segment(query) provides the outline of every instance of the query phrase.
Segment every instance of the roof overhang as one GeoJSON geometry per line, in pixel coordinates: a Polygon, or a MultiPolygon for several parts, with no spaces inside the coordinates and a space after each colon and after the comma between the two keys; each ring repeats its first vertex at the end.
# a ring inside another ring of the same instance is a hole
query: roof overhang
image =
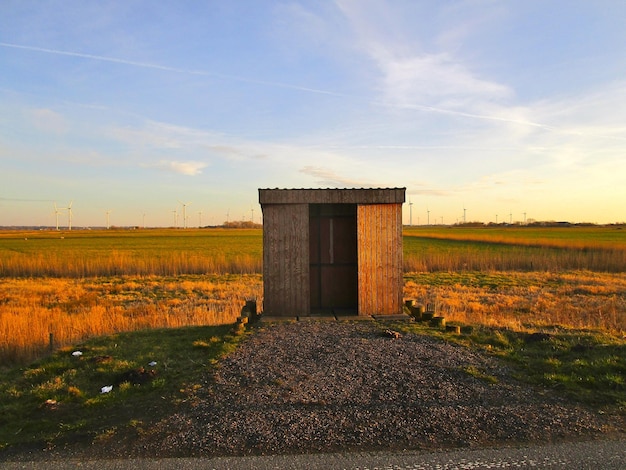
{"type": "Polygon", "coordinates": [[[359,188],[355,189],[259,189],[259,202],[261,205],[266,204],[339,204],[343,203],[348,204],[401,204],[405,202],[405,196],[406,188],[359,188]]]}

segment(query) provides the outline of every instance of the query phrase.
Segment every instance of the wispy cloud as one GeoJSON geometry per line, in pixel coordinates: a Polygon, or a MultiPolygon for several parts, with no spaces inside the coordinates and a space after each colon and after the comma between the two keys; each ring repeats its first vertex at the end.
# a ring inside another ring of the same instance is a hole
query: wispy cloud
{"type": "Polygon", "coordinates": [[[194,176],[198,175],[202,173],[202,169],[208,166],[208,164],[204,162],[194,161],[174,161],[160,160],[154,167],[180,174],[190,176],[194,176]]]}
{"type": "Polygon", "coordinates": [[[304,174],[316,178],[316,183],[321,186],[344,188],[347,187],[377,187],[378,185],[360,180],[346,177],[339,174],[329,168],[313,166],[305,166],[299,171],[304,174]]]}
{"type": "Polygon", "coordinates": [[[251,145],[242,141],[240,144],[227,144],[209,145],[206,147],[213,155],[217,155],[225,159],[234,161],[251,160],[263,160],[268,158],[268,155],[263,151],[259,151],[258,145],[251,145]]]}
{"type": "Polygon", "coordinates": [[[68,124],[65,118],[60,114],[50,109],[45,109],[42,108],[30,110],[30,118],[34,126],[38,129],[48,133],[63,134],[68,130],[68,124]]]}
{"type": "Polygon", "coordinates": [[[381,72],[383,79],[383,92],[386,98],[393,104],[399,106],[410,105],[417,102],[454,104],[456,106],[466,105],[478,99],[495,100],[509,97],[514,93],[508,86],[492,81],[479,78],[466,67],[447,53],[422,54],[405,57],[401,57],[383,47],[377,47],[370,52],[381,72]]]}
{"type": "Polygon", "coordinates": [[[16,198],[12,198],[0,197],[0,201],[19,202],[54,202],[50,199],[36,199],[16,198]]]}
{"type": "Polygon", "coordinates": [[[85,53],[0,42],[0,47],[4,47],[113,63],[185,74],[207,76],[228,80],[251,83],[264,86],[291,89],[307,93],[321,94],[364,101],[374,106],[412,110],[479,120],[509,123],[552,131],[562,131],[552,126],[523,117],[519,112],[520,108],[496,104],[496,100],[512,96],[513,91],[505,85],[479,78],[464,65],[450,57],[448,53],[407,55],[398,55],[389,44],[372,44],[370,40],[365,46],[364,51],[377,65],[381,78],[381,97],[375,98],[346,94],[330,90],[273,81],[267,81],[200,70],[186,69],[151,63],[85,53]]]}
{"type": "Polygon", "coordinates": [[[175,125],[169,123],[146,120],[134,126],[121,127],[117,126],[108,130],[108,136],[117,141],[126,144],[129,148],[146,155],[152,150],[167,152],[169,151],[184,154],[204,155],[213,160],[217,158],[228,161],[262,160],[268,158],[267,151],[263,149],[268,145],[261,142],[250,142],[244,139],[237,139],[217,133],[197,128],[175,125]]]}
{"type": "MultiPolygon", "coordinates": [[[[429,34],[423,34],[405,19],[406,9],[392,3],[386,4],[337,0],[337,4],[354,35],[355,46],[371,60],[380,77],[379,85],[383,97],[390,105],[401,106],[418,104],[449,109],[462,109],[478,100],[496,101],[512,97],[515,91],[508,85],[480,75],[467,58],[457,54],[458,48],[450,48],[451,39],[438,41],[431,38],[446,37],[449,31],[454,30],[459,34],[458,25],[460,20],[448,21],[447,17],[455,14],[444,15],[441,10],[422,5],[414,5],[409,8],[412,15],[427,16],[437,14],[437,19],[432,22],[440,27],[428,28],[429,34]]],[[[464,26],[462,36],[470,35],[465,17],[462,21],[464,26]]]]}
{"type": "Polygon", "coordinates": [[[416,189],[410,190],[410,194],[424,196],[448,197],[453,195],[455,192],[447,189],[431,188],[420,188],[416,189]]]}

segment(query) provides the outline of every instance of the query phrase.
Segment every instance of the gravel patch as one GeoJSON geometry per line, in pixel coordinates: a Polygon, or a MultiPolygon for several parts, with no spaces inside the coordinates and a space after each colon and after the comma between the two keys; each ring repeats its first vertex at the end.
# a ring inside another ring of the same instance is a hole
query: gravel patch
{"type": "Polygon", "coordinates": [[[544,442],[594,435],[608,430],[603,416],[572,404],[550,393],[516,382],[508,369],[499,362],[478,352],[420,335],[406,334],[396,340],[384,335],[385,326],[377,322],[299,322],[268,324],[246,339],[205,382],[189,405],[158,424],[150,434],[124,446],[125,455],[176,456],[210,456],[390,449],[432,449],[450,447],[474,447],[494,444],[535,441],[544,442]],[[467,373],[468,366],[498,380],[489,381],[467,373]]]}

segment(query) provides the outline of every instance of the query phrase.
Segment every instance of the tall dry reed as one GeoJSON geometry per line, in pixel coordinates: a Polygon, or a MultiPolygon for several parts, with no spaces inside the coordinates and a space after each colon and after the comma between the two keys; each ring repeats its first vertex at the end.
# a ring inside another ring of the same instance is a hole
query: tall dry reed
{"type": "Polygon", "coordinates": [[[441,273],[414,273],[407,275],[404,290],[405,298],[412,299],[423,305],[431,305],[449,321],[457,321],[468,324],[480,324],[490,326],[502,326],[520,330],[551,325],[582,329],[600,329],[619,335],[626,333],[626,278],[620,274],[597,273],[586,271],[560,273],[536,272],[527,273],[511,272],[480,273],[482,279],[470,273],[466,276],[441,273]]]}
{"type": "Polygon", "coordinates": [[[182,276],[174,278],[162,278],[154,276],[99,279],[22,279],[0,280],[0,365],[8,366],[29,361],[45,353],[50,347],[51,334],[54,348],[77,343],[89,337],[148,328],[169,328],[194,325],[214,325],[234,323],[239,315],[246,299],[257,299],[262,302],[262,287],[260,275],[243,275],[236,278],[225,276],[182,276]]]}
{"type": "Polygon", "coordinates": [[[192,274],[245,274],[260,273],[262,269],[262,259],[248,254],[227,257],[222,254],[208,256],[194,252],[178,251],[165,252],[157,256],[148,256],[120,250],[114,250],[105,254],[98,254],[77,251],[70,254],[64,253],[60,254],[52,252],[31,254],[26,255],[19,253],[4,253],[0,260],[0,277],[51,277],[80,278],[97,276],[134,275],[169,275],[192,274]]]}
{"type": "Polygon", "coordinates": [[[545,247],[508,246],[499,249],[487,250],[478,250],[471,245],[457,247],[452,251],[438,251],[418,253],[407,253],[404,257],[404,272],[460,271],[561,271],[584,270],[618,273],[626,271],[626,250],[601,248],[591,249],[572,249],[545,247]]]}

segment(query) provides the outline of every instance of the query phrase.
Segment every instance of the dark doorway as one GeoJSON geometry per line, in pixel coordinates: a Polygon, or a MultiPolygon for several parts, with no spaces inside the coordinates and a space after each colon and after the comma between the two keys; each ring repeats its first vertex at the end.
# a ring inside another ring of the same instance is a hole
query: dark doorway
{"type": "Polygon", "coordinates": [[[310,250],[310,275],[311,313],[358,314],[358,273],[356,204],[309,204],[310,250]]]}

